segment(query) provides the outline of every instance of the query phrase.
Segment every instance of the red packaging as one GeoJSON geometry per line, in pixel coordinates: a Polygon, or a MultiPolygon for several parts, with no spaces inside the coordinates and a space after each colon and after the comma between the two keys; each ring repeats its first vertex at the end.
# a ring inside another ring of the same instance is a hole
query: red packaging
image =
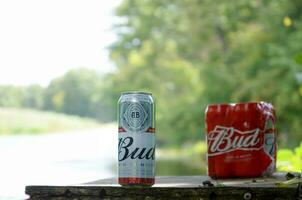
{"type": "Polygon", "coordinates": [[[208,169],[208,175],[213,178],[256,177],[264,175],[270,175],[276,170],[276,147],[277,149],[275,130],[275,112],[273,107],[270,103],[260,102],[252,102],[250,103],[226,104],[209,105],[206,109],[206,128],[207,132],[206,136],[208,149],[207,153],[208,169]]]}

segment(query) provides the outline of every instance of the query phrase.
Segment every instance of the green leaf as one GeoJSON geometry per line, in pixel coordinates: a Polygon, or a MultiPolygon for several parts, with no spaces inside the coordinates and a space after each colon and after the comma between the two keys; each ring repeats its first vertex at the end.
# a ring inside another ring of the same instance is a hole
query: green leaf
{"type": "Polygon", "coordinates": [[[277,160],[280,161],[287,161],[291,158],[294,157],[294,154],[291,150],[287,149],[281,149],[278,151],[277,158],[278,156],[277,160]]]}
{"type": "MultiPolygon", "coordinates": [[[[301,160],[302,158],[302,144],[301,142],[300,146],[296,147],[294,151],[295,151],[296,156],[298,156],[301,160]]],[[[301,167],[302,167],[302,166],[301,165],[301,167]]]]}
{"type": "Polygon", "coordinates": [[[302,64],[302,53],[299,53],[295,55],[294,58],[295,62],[299,64],[302,64]]]}

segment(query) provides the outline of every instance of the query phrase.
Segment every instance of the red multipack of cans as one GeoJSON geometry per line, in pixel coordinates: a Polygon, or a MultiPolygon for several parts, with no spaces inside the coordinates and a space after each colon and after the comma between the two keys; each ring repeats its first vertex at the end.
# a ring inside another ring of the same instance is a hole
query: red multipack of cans
{"type": "Polygon", "coordinates": [[[275,117],[275,112],[272,104],[264,102],[249,102],[251,103],[223,104],[219,104],[209,105],[206,109],[205,113],[206,117],[206,127],[208,175],[213,178],[232,178],[257,177],[266,175],[270,175],[276,170],[276,152],[277,146],[276,142],[275,117]]]}

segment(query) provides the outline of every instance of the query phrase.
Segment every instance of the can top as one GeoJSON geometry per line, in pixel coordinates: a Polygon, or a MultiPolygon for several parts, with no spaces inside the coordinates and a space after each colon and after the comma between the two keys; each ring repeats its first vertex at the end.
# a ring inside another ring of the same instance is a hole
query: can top
{"type": "Polygon", "coordinates": [[[120,93],[123,95],[130,94],[137,94],[150,95],[152,96],[152,94],[147,92],[135,91],[128,91],[120,93]]]}
{"type": "Polygon", "coordinates": [[[250,105],[265,104],[272,104],[267,102],[261,101],[256,102],[258,101],[250,101],[252,102],[247,102],[231,103],[223,103],[213,104],[209,104],[208,107],[210,107],[223,106],[221,107],[225,106],[228,107],[226,106],[231,106],[246,105],[250,105]]]}

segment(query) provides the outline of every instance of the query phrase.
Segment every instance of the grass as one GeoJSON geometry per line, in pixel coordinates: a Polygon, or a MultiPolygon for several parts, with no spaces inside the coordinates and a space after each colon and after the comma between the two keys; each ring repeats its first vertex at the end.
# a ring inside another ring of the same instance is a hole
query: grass
{"type": "Polygon", "coordinates": [[[40,111],[28,109],[14,108],[6,108],[0,107],[0,135],[5,135],[28,134],[36,134],[50,132],[55,132],[62,131],[83,129],[96,127],[101,125],[98,122],[91,119],[84,118],[51,112],[40,111]]]}

